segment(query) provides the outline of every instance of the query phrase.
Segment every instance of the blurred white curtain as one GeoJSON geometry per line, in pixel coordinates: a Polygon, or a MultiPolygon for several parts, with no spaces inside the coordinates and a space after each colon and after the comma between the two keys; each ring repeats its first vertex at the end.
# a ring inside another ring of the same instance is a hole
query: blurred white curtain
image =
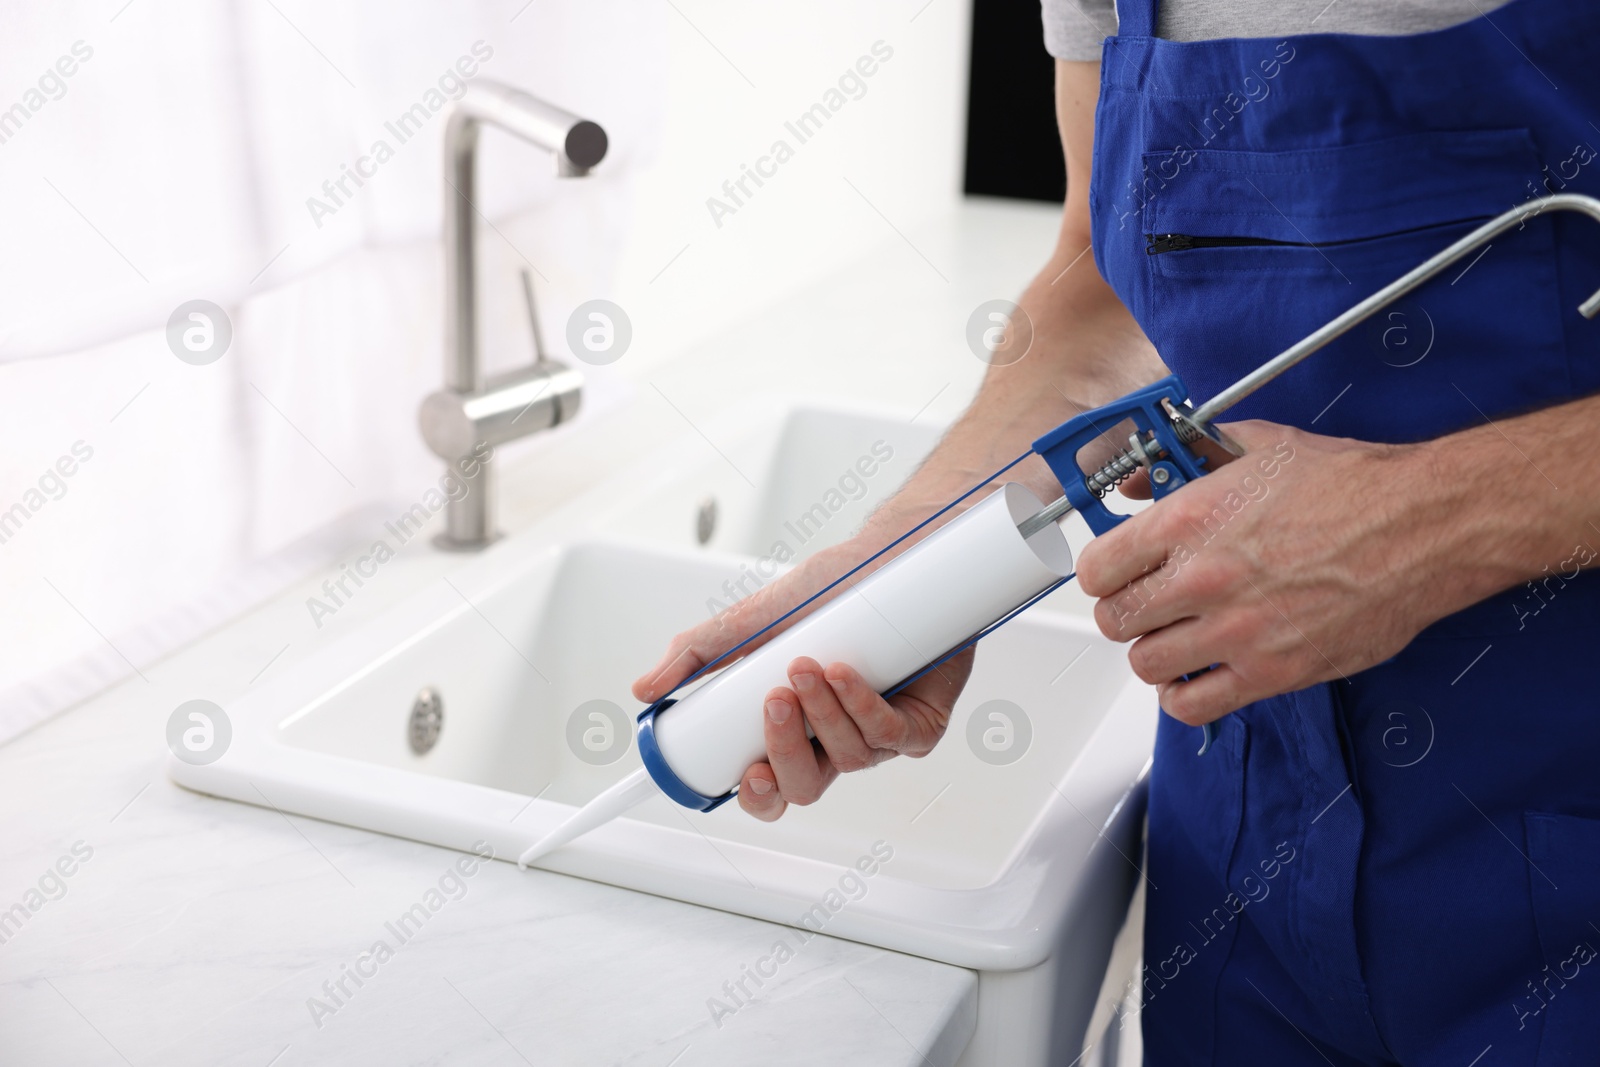
{"type": "MultiPolygon", "coordinates": [[[[439,474],[416,434],[415,406],[440,381],[440,149],[446,109],[433,110],[403,142],[387,124],[454,91],[464,71],[516,85],[602,123],[611,136],[612,152],[592,179],[558,183],[549,157],[505,138],[485,137],[477,208],[496,223],[479,241],[510,243],[498,261],[534,267],[551,323],[563,308],[602,292],[628,221],[631,179],[654,154],[665,78],[663,7],[620,0],[399,0],[106,0],[10,8],[0,49],[0,194],[7,238],[0,245],[0,602],[0,740],[153,661],[368,536],[385,506],[415,499],[439,474]],[[230,351],[207,367],[181,363],[166,346],[165,323],[178,305],[199,298],[222,305],[233,323],[230,351]],[[349,179],[331,216],[307,209],[381,140],[391,151],[358,188],[349,179]]],[[[528,359],[527,341],[515,328],[516,279],[508,269],[484,278],[490,367],[528,359]]]]}

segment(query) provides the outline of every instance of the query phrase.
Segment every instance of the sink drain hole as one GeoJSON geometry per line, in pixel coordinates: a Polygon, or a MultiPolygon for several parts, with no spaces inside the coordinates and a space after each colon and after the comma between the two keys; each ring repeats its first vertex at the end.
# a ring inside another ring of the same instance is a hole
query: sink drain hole
{"type": "Polygon", "coordinates": [[[427,754],[437,743],[443,725],[443,704],[441,696],[432,688],[424,688],[417,694],[410,713],[408,727],[408,739],[411,750],[419,756],[427,754]]]}

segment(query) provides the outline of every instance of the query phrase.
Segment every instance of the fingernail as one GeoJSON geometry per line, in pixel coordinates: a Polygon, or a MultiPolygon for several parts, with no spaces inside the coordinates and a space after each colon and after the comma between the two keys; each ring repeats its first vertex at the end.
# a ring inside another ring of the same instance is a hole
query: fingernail
{"type": "Polygon", "coordinates": [[[809,673],[802,673],[792,677],[792,679],[797,689],[803,693],[810,693],[816,688],[816,675],[809,673]]]}
{"type": "Polygon", "coordinates": [[[772,722],[781,725],[787,721],[791,712],[790,706],[786,701],[775,699],[766,702],[765,709],[772,722]]]}
{"type": "Polygon", "coordinates": [[[831,678],[826,680],[836,695],[843,696],[848,685],[845,681],[831,678]]]}
{"type": "Polygon", "coordinates": [[[754,778],[750,780],[750,788],[755,794],[763,796],[771,792],[772,788],[772,783],[763,778],[754,778]]]}

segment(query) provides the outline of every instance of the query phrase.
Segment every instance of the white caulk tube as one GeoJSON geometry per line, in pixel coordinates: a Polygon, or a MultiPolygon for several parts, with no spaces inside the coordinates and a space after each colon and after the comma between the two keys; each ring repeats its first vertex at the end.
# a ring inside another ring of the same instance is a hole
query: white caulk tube
{"type": "MultiPolygon", "coordinates": [[[[1009,482],[976,505],[753,652],[740,659],[680,699],[659,701],[640,716],[639,748],[646,770],[660,790],[682,805],[708,812],[731,797],[747,767],[765,758],[763,702],[773,688],[789,685],[787,670],[794,658],[807,655],[824,665],[847,662],[878,692],[887,691],[1071,574],[1072,552],[1060,527],[1051,523],[1024,540],[1017,524],[1041,511],[1042,504],[1026,487],[1009,482]]],[[[648,796],[641,771],[597,798],[520,858],[523,864],[622,813],[648,796]]]]}

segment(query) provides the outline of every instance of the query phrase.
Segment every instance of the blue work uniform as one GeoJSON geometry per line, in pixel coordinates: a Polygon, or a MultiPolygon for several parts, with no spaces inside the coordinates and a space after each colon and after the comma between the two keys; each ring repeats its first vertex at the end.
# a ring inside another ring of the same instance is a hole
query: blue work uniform
{"type": "MultiPolygon", "coordinates": [[[[1432,625],[1391,660],[1346,678],[1254,704],[1221,720],[1214,750],[1197,756],[1198,730],[1162,716],[1151,779],[1143,1023],[1148,1064],[1419,1065],[1600,1064],[1600,696],[1600,574],[1577,572],[1600,555],[1600,529],[1583,524],[1543,576],[1432,625]]],[[[1241,403],[1224,418],[1261,418],[1328,435],[1395,443],[1425,440],[1600,391],[1600,327],[1575,311],[1600,284],[1600,225],[1572,213],[1537,214],[1538,199],[1555,191],[1600,194],[1600,3],[1518,0],[1463,25],[1409,37],[1322,35],[1180,43],[1154,37],[1158,0],[1123,0],[1120,35],[1105,41],[1090,198],[1097,266],[1198,403],[1489,218],[1526,202],[1526,224],[1241,403]]],[[[1563,494],[1597,494],[1570,478],[1563,455],[1525,455],[1526,496],[1490,502],[1511,513],[1563,494]]],[[[1361,509],[1406,485],[1346,486],[1348,508],[1361,509]]],[[[1292,458],[1275,477],[1295,478],[1292,458]]]]}

